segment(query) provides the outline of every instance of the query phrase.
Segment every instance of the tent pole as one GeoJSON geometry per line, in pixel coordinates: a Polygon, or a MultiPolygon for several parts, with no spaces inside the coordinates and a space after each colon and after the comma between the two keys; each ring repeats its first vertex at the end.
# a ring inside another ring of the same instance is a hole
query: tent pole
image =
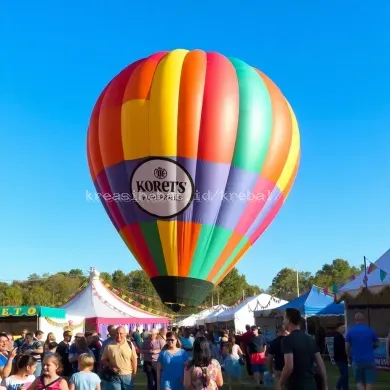
{"type": "Polygon", "coordinates": [[[367,315],[368,323],[369,327],[371,325],[370,316],[369,299],[368,290],[368,286],[367,267],[367,260],[365,255],[364,257],[364,261],[365,283],[366,304],[367,308],[367,315]]]}

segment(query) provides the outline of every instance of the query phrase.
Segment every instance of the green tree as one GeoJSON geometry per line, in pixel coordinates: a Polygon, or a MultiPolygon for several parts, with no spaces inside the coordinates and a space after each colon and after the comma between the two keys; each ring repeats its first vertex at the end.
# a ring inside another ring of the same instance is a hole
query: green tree
{"type": "Polygon", "coordinates": [[[262,291],[259,286],[249,285],[246,279],[245,275],[239,273],[237,269],[233,268],[232,270],[223,280],[206,299],[203,305],[210,305],[213,303],[215,306],[218,302],[219,297],[219,304],[231,305],[235,303],[243,297],[243,296],[248,297],[257,295],[261,293],[262,291]]]}
{"type": "Polygon", "coordinates": [[[361,272],[361,268],[356,267],[349,264],[349,262],[343,259],[335,259],[329,264],[324,264],[322,268],[315,274],[313,282],[316,285],[320,287],[328,287],[334,284],[344,284],[350,280],[351,275],[356,275],[361,272]]]}
{"type": "Polygon", "coordinates": [[[56,305],[63,302],[67,301],[70,297],[82,284],[83,280],[79,278],[66,276],[61,273],[56,274],[51,276],[45,280],[44,287],[48,295],[51,299],[51,305],[56,305]]]}
{"type": "Polygon", "coordinates": [[[19,306],[22,304],[23,300],[23,293],[22,289],[18,286],[11,285],[7,285],[3,290],[2,288],[1,301],[1,305],[4,306],[19,306]]]}
{"type": "Polygon", "coordinates": [[[127,289],[131,291],[135,291],[140,294],[144,294],[150,297],[156,296],[156,292],[150,280],[143,270],[135,270],[130,272],[127,276],[128,281],[128,285],[127,289]]]}
{"type": "Polygon", "coordinates": [[[36,281],[41,279],[41,277],[36,273],[34,273],[30,275],[27,277],[28,282],[29,281],[36,281]]]}
{"type": "MultiPolygon", "coordinates": [[[[278,273],[273,279],[271,285],[268,290],[268,293],[282,299],[291,300],[297,297],[297,274],[295,270],[288,268],[284,268],[278,272],[278,273]]],[[[298,273],[299,279],[298,277],[299,288],[300,292],[301,292],[311,287],[313,279],[312,275],[308,272],[302,272],[302,271],[298,273]]]]}
{"type": "Polygon", "coordinates": [[[252,296],[256,296],[264,292],[259,286],[255,285],[248,285],[245,289],[245,295],[249,297],[252,296]]]}
{"type": "Polygon", "coordinates": [[[69,276],[74,277],[84,278],[85,277],[83,271],[80,269],[71,269],[69,272],[69,276]]]}
{"type": "Polygon", "coordinates": [[[52,300],[52,296],[47,292],[43,286],[35,285],[31,290],[24,294],[24,298],[23,300],[25,305],[33,305],[50,306],[53,304],[52,300]]]}
{"type": "Polygon", "coordinates": [[[112,283],[112,277],[110,273],[106,272],[101,272],[100,274],[100,278],[104,280],[106,282],[110,284],[112,283]]]}
{"type": "Polygon", "coordinates": [[[119,270],[116,270],[112,275],[112,283],[114,288],[118,288],[128,290],[129,286],[129,282],[128,278],[123,271],[119,270]]]}

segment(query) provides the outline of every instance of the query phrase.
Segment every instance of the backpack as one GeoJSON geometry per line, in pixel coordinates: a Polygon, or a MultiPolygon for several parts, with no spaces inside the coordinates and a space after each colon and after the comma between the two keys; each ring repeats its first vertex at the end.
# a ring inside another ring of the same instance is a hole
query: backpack
{"type": "Polygon", "coordinates": [[[133,350],[134,349],[137,355],[138,356],[140,352],[139,348],[138,347],[135,343],[134,341],[127,341],[128,344],[131,350],[133,350]]]}

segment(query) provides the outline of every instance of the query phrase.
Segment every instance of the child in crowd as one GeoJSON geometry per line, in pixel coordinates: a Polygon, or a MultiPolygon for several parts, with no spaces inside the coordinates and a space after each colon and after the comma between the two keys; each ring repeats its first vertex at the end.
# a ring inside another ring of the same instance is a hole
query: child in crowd
{"type": "Polygon", "coordinates": [[[231,390],[232,386],[233,380],[238,380],[239,384],[241,384],[242,373],[241,356],[243,355],[241,350],[239,346],[235,342],[234,336],[228,343],[227,342],[225,347],[227,352],[227,355],[224,360],[224,370],[226,373],[228,381],[229,390],[231,390]]]}
{"type": "Polygon", "coordinates": [[[44,353],[44,357],[47,356],[55,354],[58,346],[59,345],[55,342],[51,342],[48,344],[48,348],[44,353]]]}
{"type": "Polygon", "coordinates": [[[2,380],[1,386],[5,387],[8,390],[17,390],[22,389],[27,390],[30,386],[35,380],[34,372],[35,372],[37,364],[37,359],[30,355],[22,355],[15,361],[16,373],[2,380]]]}
{"type": "Polygon", "coordinates": [[[71,376],[69,383],[69,390],[101,390],[101,381],[98,375],[92,372],[94,365],[95,361],[93,355],[86,353],[79,356],[78,361],[78,367],[79,371],[71,376]]]}
{"type": "Polygon", "coordinates": [[[62,372],[62,368],[61,357],[57,354],[53,354],[44,357],[43,361],[43,365],[42,376],[36,378],[29,388],[29,390],[69,390],[67,382],[63,378],[59,377],[62,372]]]}

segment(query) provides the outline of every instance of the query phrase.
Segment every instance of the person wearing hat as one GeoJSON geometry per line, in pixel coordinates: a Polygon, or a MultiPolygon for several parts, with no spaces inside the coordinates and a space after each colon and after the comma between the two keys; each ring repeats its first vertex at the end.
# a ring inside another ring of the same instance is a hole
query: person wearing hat
{"type": "Polygon", "coordinates": [[[266,348],[266,341],[263,335],[259,333],[258,326],[251,326],[251,330],[253,334],[247,345],[247,352],[250,357],[250,361],[254,379],[258,388],[263,382],[265,367],[266,360],[265,356],[266,348]]]}

